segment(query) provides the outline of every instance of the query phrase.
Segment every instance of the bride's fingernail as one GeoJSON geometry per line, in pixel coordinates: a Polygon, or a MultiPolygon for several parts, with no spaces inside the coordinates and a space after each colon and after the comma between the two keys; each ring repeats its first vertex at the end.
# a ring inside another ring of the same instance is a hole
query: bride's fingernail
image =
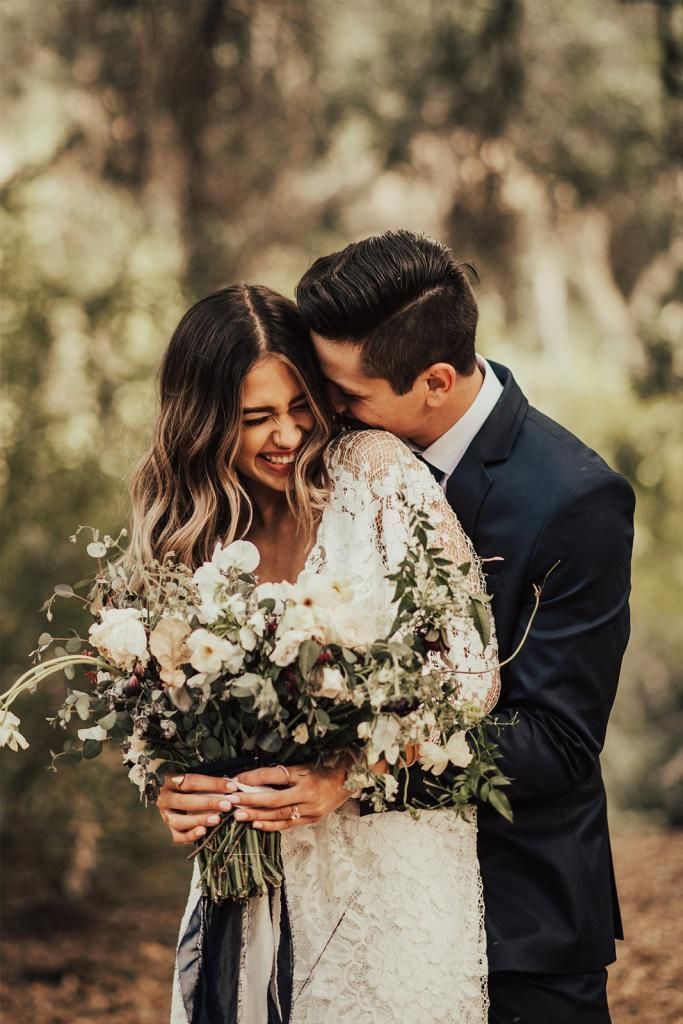
{"type": "Polygon", "coordinates": [[[180,787],[184,780],[184,775],[177,775],[173,776],[171,780],[174,785],[180,787]]]}
{"type": "Polygon", "coordinates": [[[207,818],[207,824],[212,825],[216,825],[221,821],[220,815],[214,814],[207,818]]]}
{"type": "Polygon", "coordinates": [[[227,800],[222,800],[218,805],[220,810],[224,811],[228,811],[232,809],[232,805],[231,801],[227,800]]]}
{"type": "Polygon", "coordinates": [[[238,788],[234,781],[230,780],[226,782],[226,790],[229,792],[237,792],[238,788]]]}
{"type": "Polygon", "coordinates": [[[196,829],[195,834],[197,838],[201,837],[205,835],[206,835],[206,830],[204,827],[200,827],[196,829]]]}
{"type": "Polygon", "coordinates": [[[237,810],[234,815],[235,819],[239,821],[243,821],[247,819],[247,812],[241,810],[237,810]]]}

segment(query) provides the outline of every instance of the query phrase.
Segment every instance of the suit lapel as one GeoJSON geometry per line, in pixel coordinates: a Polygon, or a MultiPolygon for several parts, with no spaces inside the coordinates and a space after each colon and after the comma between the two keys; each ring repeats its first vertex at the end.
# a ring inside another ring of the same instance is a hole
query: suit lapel
{"type": "Polygon", "coordinates": [[[528,403],[508,369],[500,364],[489,363],[503,385],[503,391],[496,405],[469,447],[448,481],[446,492],[448,500],[458,516],[465,531],[476,544],[476,528],[484,501],[493,483],[487,465],[507,460],[528,408],[528,403]]]}

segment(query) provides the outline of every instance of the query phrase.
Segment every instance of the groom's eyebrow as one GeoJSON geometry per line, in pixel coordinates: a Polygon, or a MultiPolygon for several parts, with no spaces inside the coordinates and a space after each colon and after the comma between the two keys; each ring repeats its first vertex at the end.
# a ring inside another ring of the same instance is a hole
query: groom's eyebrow
{"type": "MultiPolygon", "coordinates": [[[[254,407],[244,408],[242,411],[243,414],[251,414],[263,412],[273,412],[276,408],[273,406],[263,406],[259,407],[254,407]]],[[[305,394],[301,392],[290,401],[289,406],[290,408],[305,398],[305,394]]]]}
{"type": "Polygon", "coordinates": [[[334,386],[345,395],[349,397],[356,398],[362,398],[362,395],[348,388],[340,383],[335,381],[330,378],[325,378],[328,383],[334,386]]]}

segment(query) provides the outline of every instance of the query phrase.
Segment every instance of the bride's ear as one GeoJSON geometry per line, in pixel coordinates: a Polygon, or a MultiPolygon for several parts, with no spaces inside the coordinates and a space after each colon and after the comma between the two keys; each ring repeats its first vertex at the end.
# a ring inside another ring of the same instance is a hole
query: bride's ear
{"type": "Polygon", "coordinates": [[[424,370],[419,379],[424,391],[425,401],[428,406],[435,408],[440,406],[452,396],[456,384],[457,374],[453,366],[447,363],[436,363],[424,370]]]}

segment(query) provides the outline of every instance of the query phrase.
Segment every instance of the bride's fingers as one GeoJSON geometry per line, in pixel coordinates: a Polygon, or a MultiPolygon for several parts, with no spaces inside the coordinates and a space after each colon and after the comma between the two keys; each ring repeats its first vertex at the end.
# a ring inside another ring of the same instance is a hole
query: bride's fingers
{"type": "Polygon", "coordinates": [[[232,806],[232,798],[226,794],[212,794],[208,793],[194,794],[185,794],[177,791],[161,789],[157,801],[157,805],[160,810],[179,811],[198,813],[216,811],[229,811],[232,806]]]}
{"type": "MultiPolygon", "coordinates": [[[[305,777],[311,774],[311,768],[302,765],[294,766],[275,766],[250,770],[236,775],[235,779],[241,783],[252,786],[279,786],[295,784],[305,777]]],[[[227,787],[229,792],[231,787],[227,787]]]]}
{"type": "Polygon", "coordinates": [[[320,819],[317,817],[302,816],[293,820],[290,816],[285,820],[268,820],[260,819],[253,823],[253,827],[260,831],[267,832],[282,831],[302,825],[316,824],[320,819]]]}
{"type": "MultiPolygon", "coordinates": [[[[294,805],[291,801],[289,804],[277,808],[267,809],[262,806],[254,807],[240,807],[235,811],[234,816],[235,820],[241,822],[252,821],[250,822],[263,821],[281,821],[291,819],[293,806],[299,807],[299,814],[303,815],[299,805],[294,805]]],[[[302,820],[301,816],[298,820],[302,820]]]]}
{"type": "Polygon", "coordinates": [[[199,814],[189,815],[169,813],[162,813],[162,818],[172,831],[187,833],[201,827],[210,828],[219,824],[221,820],[221,815],[217,814],[199,814]]]}
{"type": "Polygon", "coordinates": [[[230,787],[235,788],[230,778],[209,776],[198,774],[189,773],[185,774],[166,775],[161,792],[170,790],[185,793],[200,792],[225,793],[230,791],[230,787]]]}

